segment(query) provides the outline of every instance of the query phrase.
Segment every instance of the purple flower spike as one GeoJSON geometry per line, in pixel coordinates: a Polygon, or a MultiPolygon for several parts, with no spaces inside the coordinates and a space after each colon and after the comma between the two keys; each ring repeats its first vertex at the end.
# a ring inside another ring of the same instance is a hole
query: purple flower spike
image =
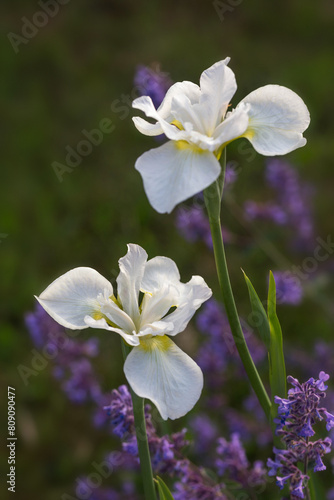
{"type": "Polygon", "coordinates": [[[326,397],[327,381],[330,376],[321,370],[318,379],[310,378],[306,383],[300,383],[297,379],[290,376],[286,379],[293,386],[288,392],[288,399],[275,397],[275,402],[278,406],[278,412],[279,418],[274,419],[277,425],[276,432],[286,447],[285,451],[274,447],[275,460],[269,459],[267,464],[270,468],[269,475],[276,475],[277,484],[281,489],[289,482],[289,490],[293,499],[304,498],[309,479],[307,475],[302,473],[308,463],[315,473],[327,469],[321,458],[331,451],[332,440],[328,437],[314,441],[309,440],[315,433],[313,426],[318,422],[326,419],[328,431],[334,424],[334,416],[324,408],[320,407],[321,400],[326,397]]]}

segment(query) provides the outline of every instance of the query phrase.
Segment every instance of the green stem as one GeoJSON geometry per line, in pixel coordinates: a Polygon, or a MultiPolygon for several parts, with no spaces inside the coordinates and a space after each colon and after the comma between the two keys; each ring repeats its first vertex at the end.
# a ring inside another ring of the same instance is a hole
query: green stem
{"type": "Polygon", "coordinates": [[[248,349],[241,326],[235,303],[227,266],[223,241],[220,218],[221,202],[224,180],[226,160],[224,148],[224,157],[222,163],[222,173],[218,179],[204,191],[204,197],[209,219],[214,251],[217,272],[226,312],[234,340],[241,359],[251,384],[268,419],[270,419],[271,403],[248,349]]]}
{"type": "MultiPolygon", "coordinates": [[[[135,394],[130,386],[131,397],[132,396],[134,419],[140,464],[145,496],[145,500],[156,500],[156,492],[154,483],[150,456],[147,436],[146,427],[144,407],[144,399],[135,394]]],[[[124,361],[131,350],[131,349],[122,339],[122,349],[124,361]]]]}

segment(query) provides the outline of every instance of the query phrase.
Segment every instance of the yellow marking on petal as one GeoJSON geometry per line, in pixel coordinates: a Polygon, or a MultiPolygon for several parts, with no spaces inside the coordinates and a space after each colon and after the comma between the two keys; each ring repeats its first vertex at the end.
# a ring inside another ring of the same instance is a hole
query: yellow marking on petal
{"type": "Polygon", "coordinates": [[[95,312],[92,314],[92,318],[95,320],[99,320],[104,318],[104,315],[100,312],[95,312]]]}
{"type": "Polygon", "coordinates": [[[207,152],[195,145],[191,144],[186,141],[182,140],[179,141],[175,141],[175,144],[178,149],[182,150],[189,149],[193,152],[197,154],[201,154],[207,152]]]}
{"type": "Polygon", "coordinates": [[[171,340],[165,335],[161,336],[153,336],[155,337],[149,336],[140,338],[140,346],[144,351],[148,352],[152,352],[157,349],[163,352],[165,352],[169,349],[171,342],[171,340]]]}
{"type": "Polygon", "coordinates": [[[109,296],[109,299],[113,301],[121,310],[122,308],[120,301],[114,296],[116,295],[111,295],[113,296],[109,296]]]}
{"type": "Polygon", "coordinates": [[[250,128],[249,127],[246,131],[241,137],[244,137],[250,140],[251,139],[253,138],[255,134],[255,130],[250,128]]]}
{"type": "Polygon", "coordinates": [[[170,123],[175,126],[180,130],[184,130],[184,129],[180,121],[176,120],[174,120],[170,123]]]}
{"type": "Polygon", "coordinates": [[[234,141],[241,138],[246,138],[249,140],[253,138],[255,134],[255,133],[254,129],[247,129],[245,133],[230,140],[221,145],[219,149],[215,152],[215,155],[218,161],[220,159],[223,149],[229,144],[234,141]]]}

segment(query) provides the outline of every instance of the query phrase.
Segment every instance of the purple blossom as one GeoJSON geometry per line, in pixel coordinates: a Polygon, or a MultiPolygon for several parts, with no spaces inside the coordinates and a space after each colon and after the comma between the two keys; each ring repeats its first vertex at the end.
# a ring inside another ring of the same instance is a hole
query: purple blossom
{"type": "Polygon", "coordinates": [[[216,467],[219,475],[227,477],[235,481],[245,488],[251,488],[257,486],[264,485],[266,481],[267,472],[262,462],[261,461],[257,461],[251,466],[246,456],[245,450],[241,442],[240,437],[237,433],[231,434],[231,439],[229,442],[224,438],[219,438],[217,442],[218,442],[217,452],[219,456],[216,460],[216,467]]]}
{"type": "MultiPolygon", "coordinates": [[[[206,337],[198,352],[197,361],[200,366],[208,378],[210,384],[215,385],[215,381],[220,383],[220,375],[226,370],[227,366],[231,359],[231,355],[234,357],[233,362],[238,368],[239,375],[244,373],[238,356],[235,344],[228,321],[227,317],[222,306],[213,299],[209,299],[203,306],[196,319],[198,328],[206,337]]],[[[266,352],[262,345],[251,332],[247,324],[241,319],[242,324],[246,340],[254,362],[258,363],[264,359],[266,352]]]]}
{"type": "Polygon", "coordinates": [[[203,208],[196,206],[188,207],[182,206],[177,209],[176,220],[176,226],[181,235],[189,242],[203,241],[211,247],[212,247],[211,235],[209,222],[204,212],[203,208]]]}
{"type": "Polygon", "coordinates": [[[272,221],[278,225],[282,225],[286,224],[287,220],[287,215],[284,211],[278,204],[270,203],[259,203],[251,200],[247,200],[244,205],[244,209],[245,213],[249,219],[253,220],[257,220],[272,221]]]}
{"type": "Polygon", "coordinates": [[[222,484],[216,484],[206,475],[204,470],[192,467],[187,459],[179,462],[175,470],[175,474],[181,479],[174,484],[173,496],[174,500],[215,500],[217,499],[226,500],[229,498],[223,493],[224,485],[222,484]]]}
{"type": "Polygon", "coordinates": [[[251,219],[264,220],[271,221],[278,225],[284,225],[290,228],[292,232],[293,242],[293,246],[303,250],[314,247],[314,223],[311,206],[311,199],[314,192],[309,185],[301,181],[296,169],[288,163],[280,159],[275,159],[267,160],[266,175],[266,180],[268,184],[274,191],[275,199],[267,202],[261,203],[249,200],[245,203],[244,208],[247,217],[251,219]]]}
{"type": "Polygon", "coordinates": [[[204,413],[193,416],[190,422],[190,427],[194,434],[194,451],[202,457],[202,463],[205,462],[206,455],[211,449],[218,436],[218,428],[209,416],[204,413]]]}
{"type": "MultiPolygon", "coordinates": [[[[138,450],[135,430],[132,401],[130,391],[126,385],[122,385],[118,389],[114,389],[111,394],[110,403],[105,409],[108,415],[112,432],[114,434],[122,440],[122,445],[123,451],[137,459],[138,457],[138,450]]],[[[185,438],[186,430],[173,434],[160,437],[157,435],[150,412],[150,406],[146,404],[145,409],[146,428],[152,463],[152,466],[156,473],[172,473],[178,460],[182,448],[186,446],[187,442],[185,438]]]]}
{"type": "Polygon", "coordinates": [[[100,386],[91,363],[91,358],[96,357],[99,351],[98,344],[98,339],[92,338],[86,341],[81,341],[75,340],[69,337],[64,328],[51,318],[39,304],[37,303],[35,311],[27,314],[25,318],[25,322],[33,342],[36,348],[46,352],[53,353],[51,361],[53,367],[52,372],[54,377],[61,382],[61,386],[66,395],[72,402],[80,404],[89,401],[100,402],[102,395],[100,386]]]}
{"type": "Polygon", "coordinates": [[[277,303],[284,304],[297,305],[301,303],[303,296],[303,290],[299,280],[296,279],[291,273],[287,272],[279,271],[274,271],[274,276],[276,285],[277,303]]]}
{"type": "Polygon", "coordinates": [[[158,108],[163,100],[167,91],[172,84],[172,81],[167,73],[161,71],[159,66],[152,68],[143,65],[139,65],[136,70],[134,79],[134,83],[138,91],[141,96],[150,96],[156,109],[158,108]]]}
{"type": "Polygon", "coordinates": [[[78,478],[77,480],[76,493],[77,497],[81,499],[85,498],[91,500],[138,500],[138,497],[135,492],[135,488],[134,483],[128,480],[122,483],[121,489],[121,493],[109,487],[100,486],[93,480],[95,479],[91,480],[90,476],[78,478]]]}
{"type": "Polygon", "coordinates": [[[319,379],[310,378],[307,382],[301,384],[297,379],[290,376],[286,379],[293,386],[288,392],[288,398],[275,397],[275,401],[278,405],[278,416],[274,421],[277,425],[276,432],[286,446],[286,450],[274,448],[275,460],[268,459],[267,464],[270,468],[269,475],[276,476],[278,486],[281,488],[289,482],[289,487],[292,498],[304,498],[309,478],[307,474],[302,472],[298,466],[299,463],[304,469],[308,464],[316,472],[327,469],[321,458],[331,451],[332,440],[328,437],[314,441],[309,440],[315,433],[313,426],[320,421],[326,421],[329,431],[334,421],[334,416],[324,408],[320,406],[322,399],[326,397],[327,382],[329,375],[322,371],[319,375],[319,379]]]}

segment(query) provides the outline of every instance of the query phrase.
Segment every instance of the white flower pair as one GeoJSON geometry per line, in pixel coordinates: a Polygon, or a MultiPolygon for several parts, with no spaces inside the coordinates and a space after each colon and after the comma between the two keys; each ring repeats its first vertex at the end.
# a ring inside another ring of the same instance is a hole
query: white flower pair
{"type": "MultiPolygon", "coordinates": [[[[139,245],[129,244],[127,255],[119,260],[120,272],[117,281],[117,298],[110,282],[93,269],[85,267],[73,269],[53,282],[37,299],[47,312],[60,324],[70,329],[99,328],[118,333],[133,348],[124,365],[125,376],[135,393],[152,401],[157,407],[163,418],[175,419],[187,413],[198,400],[203,386],[203,375],[198,365],[169,338],[183,331],[199,306],[211,296],[211,291],[201,277],[195,276],[186,284],[180,282],[180,277],[176,264],[166,257],[156,257],[148,261],[146,252],[139,245]]],[[[133,120],[138,130],[146,135],[159,135],[164,133],[170,141],[159,147],[143,154],[136,162],[136,168],[143,177],[145,191],[152,206],[160,213],[170,212],[178,203],[203,190],[216,180],[220,172],[219,157],[223,148],[235,138],[246,137],[259,153],[270,156],[284,154],[304,145],[306,141],[302,134],[309,124],[309,113],[301,98],[289,89],[276,85],[268,85],[253,92],[243,99],[233,111],[227,112],[229,103],[236,90],[235,74],[227,67],[229,57],[201,73],[200,87],[190,82],[175,83],[168,91],[157,111],[148,96],[135,99],[132,105],[156,121],[151,123],[137,116],[133,120]]]]}

